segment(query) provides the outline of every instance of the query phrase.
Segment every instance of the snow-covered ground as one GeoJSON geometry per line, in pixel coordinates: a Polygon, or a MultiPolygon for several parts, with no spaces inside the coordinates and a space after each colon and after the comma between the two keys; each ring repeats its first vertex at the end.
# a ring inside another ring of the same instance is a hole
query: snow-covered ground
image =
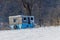
{"type": "Polygon", "coordinates": [[[0,31],[0,40],[60,40],[60,26],[58,27],[42,27],[38,28],[26,29],[14,30],[10,30],[6,31],[8,30],[2,31],[0,31]]]}

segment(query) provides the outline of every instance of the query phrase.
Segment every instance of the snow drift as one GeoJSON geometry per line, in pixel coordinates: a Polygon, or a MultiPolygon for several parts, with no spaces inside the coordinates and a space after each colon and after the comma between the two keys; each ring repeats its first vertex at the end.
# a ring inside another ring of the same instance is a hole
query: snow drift
{"type": "Polygon", "coordinates": [[[0,40],[60,40],[60,26],[58,27],[42,27],[38,28],[26,29],[14,30],[10,30],[6,31],[8,30],[2,31],[0,31],[0,40]]]}

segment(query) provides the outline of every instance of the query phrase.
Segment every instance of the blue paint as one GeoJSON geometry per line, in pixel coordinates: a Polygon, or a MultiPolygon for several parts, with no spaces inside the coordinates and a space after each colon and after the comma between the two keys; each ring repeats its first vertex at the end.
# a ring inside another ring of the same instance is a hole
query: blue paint
{"type": "Polygon", "coordinates": [[[14,29],[14,25],[10,25],[10,28],[13,29],[14,29]]]}
{"type": "Polygon", "coordinates": [[[28,28],[28,24],[27,23],[23,23],[21,28],[23,29],[28,28]]]}
{"type": "MultiPolygon", "coordinates": [[[[22,25],[23,24],[17,24],[16,26],[18,27],[15,29],[21,29],[22,25]]],[[[13,29],[14,29],[14,26],[16,25],[10,25],[10,28],[13,29]]]]}
{"type": "Polygon", "coordinates": [[[21,29],[22,25],[23,24],[19,24],[19,29],[21,29]]]}
{"type": "Polygon", "coordinates": [[[23,16],[22,24],[22,28],[33,28],[34,26],[34,16],[23,16]],[[23,19],[26,18],[25,20],[23,19]],[[28,20],[28,18],[29,18],[29,19],[28,20]],[[32,18],[32,19],[31,20],[31,18],[32,18]]]}

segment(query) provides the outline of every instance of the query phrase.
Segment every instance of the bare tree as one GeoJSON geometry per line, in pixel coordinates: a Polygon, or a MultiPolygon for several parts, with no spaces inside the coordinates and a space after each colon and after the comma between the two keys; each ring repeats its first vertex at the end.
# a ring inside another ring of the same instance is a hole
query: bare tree
{"type": "Polygon", "coordinates": [[[22,0],[23,5],[27,12],[27,15],[31,16],[31,13],[33,5],[33,0],[30,0],[30,2],[27,2],[27,0],[22,0]]]}

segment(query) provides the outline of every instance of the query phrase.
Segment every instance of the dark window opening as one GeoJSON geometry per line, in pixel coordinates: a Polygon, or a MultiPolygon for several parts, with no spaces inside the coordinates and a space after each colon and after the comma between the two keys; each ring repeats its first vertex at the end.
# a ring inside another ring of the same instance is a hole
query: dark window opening
{"type": "Polygon", "coordinates": [[[16,19],[14,19],[14,22],[16,22],[16,19]]]}
{"type": "Polygon", "coordinates": [[[26,18],[23,19],[26,20],[26,18]]]}
{"type": "Polygon", "coordinates": [[[33,18],[30,19],[33,20],[33,18]]]}

